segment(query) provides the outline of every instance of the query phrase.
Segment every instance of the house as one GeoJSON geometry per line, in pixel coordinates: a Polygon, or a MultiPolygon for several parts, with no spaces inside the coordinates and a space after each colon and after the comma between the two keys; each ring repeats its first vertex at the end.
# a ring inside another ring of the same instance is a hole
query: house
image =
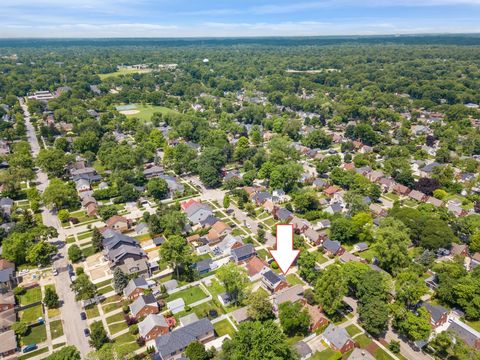
{"type": "Polygon", "coordinates": [[[343,354],[351,350],[355,347],[355,342],[351,339],[349,335],[345,329],[340,327],[333,324],[330,324],[323,333],[322,336],[323,340],[335,351],[339,351],[343,354]]]}
{"type": "MultiPolygon", "coordinates": [[[[211,228],[209,232],[209,234],[212,232],[217,237],[221,239],[223,238],[232,231],[231,227],[229,225],[222,221],[216,221],[211,228]]],[[[207,239],[209,238],[207,233],[207,239]]]]}
{"type": "Polygon", "coordinates": [[[229,305],[231,301],[231,297],[230,294],[226,293],[221,293],[217,295],[217,298],[223,306],[227,306],[229,305]]]}
{"type": "Polygon", "coordinates": [[[293,225],[293,228],[296,233],[302,234],[308,229],[312,226],[307,220],[305,220],[295,217],[294,216],[290,223],[293,225]]]}
{"type": "Polygon", "coordinates": [[[272,299],[273,304],[275,310],[278,310],[279,305],[288,301],[294,303],[303,299],[304,289],[302,285],[298,284],[291,287],[285,288],[273,294],[272,299]]]}
{"type": "Polygon", "coordinates": [[[263,203],[263,205],[262,206],[265,211],[270,214],[272,213],[275,207],[275,203],[272,200],[268,199],[263,203]]]}
{"type": "Polygon", "coordinates": [[[441,306],[433,305],[429,303],[425,303],[424,306],[430,315],[430,322],[432,326],[434,329],[446,323],[448,319],[448,317],[449,311],[445,308],[441,306]]]}
{"type": "Polygon", "coordinates": [[[323,189],[327,187],[328,186],[328,182],[326,180],[319,178],[318,178],[314,180],[312,184],[315,188],[319,189],[323,189]]]}
{"type": "Polygon", "coordinates": [[[176,289],[178,287],[178,283],[177,280],[173,279],[171,280],[169,280],[163,283],[163,285],[165,288],[167,292],[171,292],[171,291],[176,289]]]}
{"type": "Polygon", "coordinates": [[[185,189],[184,185],[179,182],[178,181],[175,177],[163,174],[158,177],[166,181],[169,191],[171,195],[177,193],[182,195],[185,189]]]}
{"type": "Polygon", "coordinates": [[[441,207],[443,205],[443,201],[442,201],[431,196],[429,196],[425,202],[431,204],[436,207],[441,207]]]}
{"type": "Polygon", "coordinates": [[[4,259],[0,259],[0,293],[4,293],[8,291],[13,289],[17,284],[15,273],[15,264],[4,259]]]}
{"type": "Polygon", "coordinates": [[[286,281],[284,277],[270,270],[268,271],[263,273],[261,281],[264,288],[272,293],[275,293],[279,291],[288,287],[288,283],[286,281]]]}
{"type": "Polygon", "coordinates": [[[261,206],[265,201],[273,199],[270,193],[261,191],[263,192],[258,192],[253,195],[252,200],[257,206],[261,206]]]}
{"type": "Polygon", "coordinates": [[[351,262],[358,262],[362,260],[358,257],[347,251],[346,251],[342,254],[341,254],[339,258],[340,262],[344,263],[351,262]]]}
{"type": "Polygon", "coordinates": [[[70,170],[70,173],[72,180],[76,182],[77,180],[82,179],[89,181],[89,183],[95,182],[101,180],[101,176],[97,174],[95,169],[91,167],[82,167],[78,168],[74,168],[70,170]]]}
{"type": "Polygon", "coordinates": [[[197,322],[199,319],[195,312],[190,313],[190,314],[180,317],[179,321],[181,326],[184,326],[197,322]]]}
{"type": "Polygon", "coordinates": [[[387,211],[379,204],[374,203],[369,205],[369,210],[376,216],[378,216],[383,217],[387,215],[387,211]]]}
{"type": "Polygon", "coordinates": [[[2,313],[15,307],[15,298],[12,292],[8,291],[4,293],[0,293],[0,313],[2,313]]]}
{"type": "Polygon", "coordinates": [[[342,255],[345,251],[345,250],[341,245],[341,243],[337,241],[333,241],[329,239],[325,239],[327,240],[324,240],[322,245],[324,250],[327,255],[332,256],[338,256],[342,255]]]}
{"type": "Polygon", "coordinates": [[[399,195],[406,196],[409,194],[410,190],[407,186],[397,183],[396,183],[393,188],[393,192],[394,192],[399,195]]]}
{"type": "Polygon", "coordinates": [[[152,240],[155,246],[160,246],[165,242],[165,238],[162,236],[157,236],[152,239],[152,240]]]}
{"type": "Polygon", "coordinates": [[[452,244],[451,251],[450,249],[450,254],[454,256],[460,256],[464,257],[468,256],[468,246],[465,244],[452,244]]]}
{"type": "Polygon", "coordinates": [[[323,315],[321,309],[317,306],[308,304],[307,301],[303,300],[302,302],[304,306],[303,305],[303,309],[305,309],[308,311],[310,318],[310,332],[315,332],[320,328],[328,324],[329,323],[328,319],[324,316],[323,315]]]}
{"type": "Polygon", "coordinates": [[[211,269],[212,261],[213,263],[212,259],[208,258],[209,259],[204,259],[194,264],[194,267],[199,274],[202,275],[208,273],[211,269]]]}
{"type": "Polygon", "coordinates": [[[102,244],[104,249],[103,251],[110,263],[110,268],[120,267],[123,272],[128,275],[138,274],[139,275],[149,275],[150,271],[147,261],[147,255],[136,240],[113,230],[109,228],[105,228],[102,234],[104,238],[102,244]]]}
{"type": "Polygon", "coordinates": [[[348,360],[375,360],[375,357],[373,356],[367,351],[365,349],[355,348],[351,353],[347,359],[348,360]]]}
{"type": "Polygon", "coordinates": [[[169,311],[173,314],[175,314],[184,311],[185,305],[185,303],[183,299],[182,298],[178,298],[169,302],[166,304],[169,311]]]}
{"type": "Polygon", "coordinates": [[[91,190],[90,182],[86,179],[81,178],[75,181],[76,192],[83,192],[91,190]]]}
{"type": "Polygon", "coordinates": [[[208,217],[213,215],[213,213],[211,209],[208,205],[196,202],[187,207],[184,211],[185,211],[187,217],[191,223],[196,224],[197,224],[204,220],[208,217]]]}
{"type": "Polygon", "coordinates": [[[382,191],[385,192],[392,192],[396,184],[394,180],[390,178],[384,177],[382,178],[380,178],[378,182],[382,191]]]}
{"type": "Polygon", "coordinates": [[[148,314],[145,319],[138,324],[139,334],[146,342],[153,340],[160,336],[169,333],[169,327],[164,316],[160,314],[148,314]]]}
{"type": "Polygon", "coordinates": [[[239,324],[245,321],[249,320],[248,312],[248,308],[245,306],[230,313],[231,317],[239,324]]]}
{"type": "Polygon", "coordinates": [[[247,260],[245,265],[250,281],[254,281],[258,280],[263,272],[267,271],[268,267],[264,261],[262,260],[257,256],[254,256],[247,260]]]}
{"type": "Polygon", "coordinates": [[[0,356],[3,357],[7,357],[11,355],[16,353],[17,349],[17,345],[16,338],[15,334],[13,330],[9,330],[2,333],[0,333],[0,356]]]}
{"type": "Polygon", "coordinates": [[[0,199],[0,208],[4,214],[10,216],[12,212],[12,209],[14,205],[14,201],[11,199],[7,197],[5,197],[0,199]]]}
{"type": "Polygon", "coordinates": [[[470,269],[472,270],[478,266],[480,265],[480,252],[475,252],[471,257],[470,269]]]}
{"type": "Polygon", "coordinates": [[[408,195],[408,197],[417,201],[422,202],[426,200],[428,196],[421,192],[416,190],[412,190],[408,195]]]}
{"type": "Polygon", "coordinates": [[[317,222],[317,227],[320,229],[326,229],[331,227],[331,221],[327,219],[325,219],[317,222]]]}
{"type": "Polygon", "coordinates": [[[158,302],[152,294],[142,294],[132,303],[129,306],[131,312],[134,317],[138,319],[148,315],[149,314],[157,314],[159,311],[158,302]]]}
{"type": "Polygon", "coordinates": [[[336,202],[335,202],[331,204],[324,210],[327,213],[332,215],[340,213],[343,211],[343,207],[340,203],[336,202]]]}
{"type": "Polygon", "coordinates": [[[290,198],[285,192],[283,189],[276,189],[272,191],[272,198],[278,203],[283,203],[289,200],[290,198]]]}
{"type": "Polygon", "coordinates": [[[379,181],[379,180],[385,176],[385,175],[382,171],[376,170],[375,170],[370,173],[369,173],[367,177],[370,181],[375,183],[379,181]]]}
{"type": "Polygon", "coordinates": [[[148,291],[149,287],[147,281],[143,278],[142,277],[138,277],[138,278],[131,279],[126,286],[123,291],[124,296],[130,300],[134,300],[140,296],[140,295],[144,294],[147,289],[148,291]]]}
{"type": "Polygon", "coordinates": [[[142,222],[142,223],[137,224],[135,227],[135,233],[138,235],[142,235],[147,234],[149,233],[149,229],[148,224],[142,222]]]}
{"type": "Polygon", "coordinates": [[[85,210],[88,217],[94,217],[98,216],[98,207],[96,203],[91,203],[87,205],[85,210]]]}
{"type": "Polygon", "coordinates": [[[362,242],[353,245],[353,250],[357,252],[360,252],[368,250],[369,246],[366,242],[362,242]]]}
{"type": "Polygon", "coordinates": [[[143,175],[144,175],[146,179],[156,178],[161,176],[162,174],[163,176],[163,171],[164,171],[162,167],[155,165],[148,168],[147,168],[143,171],[143,175]]]}
{"type": "Polygon", "coordinates": [[[305,342],[304,341],[300,341],[294,344],[294,348],[298,355],[300,360],[306,360],[312,357],[313,352],[309,345],[305,342]]]}
{"type": "Polygon", "coordinates": [[[448,331],[453,333],[461,339],[468,345],[480,351],[480,333],[471,327],[461,321],[457,319],[453,319],[448,327],[448,331]]]}
{"type": "Polygon", "coordinates": [[[223,179],[224,181],[228,181],[233,179],[240,180],[241,178],[240,172],[237,170],[227,171],[223,179]]]}
{"type": "Polygon", "coordinates": [[[342,191],[342,189],[338,187],[334,186],[329,186],[328,188],[323,191],[325,195],[330,196],[328,197],[333,197],[334,194],[340,191],[342,191]]]}
{"type": "Polygon", "coordinates": [[[282,223],[288,223],[292,220],[293,216],[293,215],[290,211],[285,208],[279,208],[275,207],[273,212],[272,214],[275,220],[277,220],[281,222],[282,223]]]}
{"type": "Polygon", "coordinates": [[[124,232],[129,230],[131,224],[129,220],[122,216],[118,215],[114,215],[106,221],[106,223],[107,227],[113,230],[117,231],[124,232]]]}
{"type": "Polygon", "coordinates": [[[187,208],[194,204],[200,204],[200,203],[193,199],[188,199],[190,200],[185,201],[180,204],[182,210],[185,211],[186,211],[187,208]]]}
{"type": "Polygon", "coordinates": [[[5,310],[1,312],[0,313],[0,333],[10,329],[12,325],[16,322],[17,318],[16,316],[16,312],[14,308],[10,308],[12,309],[5,310]]]}
{"type": "Polygon", "coordinates": [[[231,253],[233,261],[238,264],[240,262],[245,261],[256,255],[256,253],[255,249],[252,244],[248,244],[241,246],[232,250],[231,253]]]}
{"type": "Polygon", "coordinates": [[[204,219],[199,221],[200,226],[203,228],[209,228],[213,226],[216,222],[220,221],[220,219],[213,215],[210,215],[204,219]]]}
{"type": "Polygon", "coordinates": [[[154,358],[160,360],[166,360],[179,359],[189,344],[193,342],[198,342],[205,343],[215,338],[213,326],[209,319],[204,318],[196,322],[177,329],[155,339],[155,347],[157,351],[154,358]]]}

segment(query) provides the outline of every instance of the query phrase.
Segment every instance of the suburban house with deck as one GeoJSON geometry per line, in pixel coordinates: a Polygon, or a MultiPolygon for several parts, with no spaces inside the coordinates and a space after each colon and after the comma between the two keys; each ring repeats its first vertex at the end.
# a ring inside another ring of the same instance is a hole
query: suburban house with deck
{"type": "Polygon", "coordinates": [[[232,250],[231,254],[233,261],[237,264],[241,262],[245,261],[256,255],[256,253],[255,249],[252,244],[246,244],[244,245],[239,247],[232,250]]]}
{"type": "Polygon", "coordinates": [[[346,330],[344,328],[337,326],[333,324],[330,324],[323,333],[322,336],[323,339],[333,350],[341,352],[342,354],[347,352],[351,350],[355,347],[355,343],[350,337],[346,330]]]}
{"type": "Polygon", "coordinates": [[[284,277],[270,270],[264,273],[263,273],[261,281],[262,281],[262,286],[267,290],[272,293],[275,293],[279,291],[288,287],[288,284],[284,278],[284,277]]]}
{"type": "Polygon", "coordinates": [[[129,305],[130,310],[133,316],[138,319],[146,316],[150,314],[158,314],[159,310],[158,302],[152,294],[141,294],[135,301],[129,305]]]}
{"type": "Polygon", "coordinates": [[[147,282],[144,278],[140,277],[133,279],[131,279],[126,286],[123,291],[124,296],[130,300],[134,300],[144,293],[149,287],[147,282]]]}
{"type": "Polygon", "coordinates": [[[150,314],[145,317],[145,319],[138,324],[139,334],[146,342],[153,340],[160,336],[169,333],[169,326],[164,316],[160,314],[150,314]]]}

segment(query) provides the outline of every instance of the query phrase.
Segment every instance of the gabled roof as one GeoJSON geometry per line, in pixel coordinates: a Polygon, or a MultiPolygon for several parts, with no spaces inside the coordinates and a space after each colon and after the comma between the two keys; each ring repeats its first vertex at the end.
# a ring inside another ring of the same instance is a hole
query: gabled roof
{"type": "Polygon", "coordinates": [[[434,305],[429,303],[425,303],[425,307],[430,314],[430,315],[432,319],[435,323],[439,321],[442,316],[449,313],[449,311],[445,308],[441,306],[434,305]]]}
{"type": "Polygon", "coordinates": [[[293,303],[302,299],[302,296],[304,292],[304,289],[302,285],[298,284],[291,287],[282,290],[277,293],[273,296],[274,302],[278,305],[279,305],[285,302],[289,301],[293,303]]]}
{"type": "Polygon", "coordinates": [[[139,334],[143,337],[145,337],[151,331],[156,327],[162,327],[167,328],[169,327],[166,321],[164,316],[160,314],[148,314],[145,319],[138,324],[139,334]]]}
{"type": "Polygon", "coordinates": [[[16,336],[13,330],[8,330],[8,331],[1,333],[0,334],[0,353],[8,352],[17,348],[16,336]]]}
{"type": "Polygon", "coordinates": [[[341,247],[341,243],[337,241],[329,240],[331,239],[326,239],[323,243],[323,248],[328,251],[334,254],[336,254],[340,248],[341,247]]]}
{"type": "Polygon", "coordinates": [[[209,259],[205,259],[198,261],[200,262],[195,263],[195,267],[198,272],[202,272],[208,270],[210,270],[210,267],[213,261],[211,260],[213,259],[207,258],[209,259]]]}
{"type": "Polygon", "coordinates": [[[151,294],[142,294],[132,303],[129,306],[132,313],[135,317],[145,306],[149,306],[158,307],[158,305],[157,301],[153,295],[151,294]]]}
{"type": "Polygon", "coordinates": [[[128,219],[125,218],[125,217],[118,215],[114,215],[106,221],[106,225],[109,227],[111,227],[118,222],[121,222],[128,223],[128,219]]]}
{"type": "Polygon", "coordinates": [[[126,297],[128,297],[135,289],[139,288],[144,289],[144,290],[149,288],[148,285],[147,281],[143,278],[142,277],[138,277],[129,281],[127,285],[124,289],[123,292],[126,297]]]}
{"type": "Polygon", "coordinates": [[[335,325],[331,323],[326,329],[323,333],[322,336],[330,343],[334,345],[337,349],[341,349],[351,338],[350,337],[345,329],[335,325]]]}
{"type": "Polygon", "coordinates": [[[105,238],[102,242],[104,248],[108,251],[112,249],[116,248],[122,245],[139,246],[138,242],[134,239],[130,237],[117,232],[107,233],[112,236],[105,238]]]}
{"type": "Polygon", "coordinates": [[[232,256],[237,259],[242,258],[244,257],[255,253],[255,249],[252,244],[246,244],[242,246],[234,249],[232,251],[232,256]]]}
{"type": "Polygon", "coordinates": [[[246,264],[246,268],[249,276],[253,276],[261,272],[264,267],[266,266],[265,262],[261,260],[258,256],[254,256],[248,260],[246,264]]]}
{"type": "Polygon", "coordinates": [[[453,319],[448,328],[448,330],[455,334],[471,347],[475,347],[478,340],[480,340],[480,333],[466,324],[457,319],[453,319]]]}
{"type": "Polygon", "coordinates": [[[275,285],[283,281],[282,277],[281,277],[276,273],[271,270],[269,270],[263,274],[264,279],[267,280],[270,284],[275,285]]]}

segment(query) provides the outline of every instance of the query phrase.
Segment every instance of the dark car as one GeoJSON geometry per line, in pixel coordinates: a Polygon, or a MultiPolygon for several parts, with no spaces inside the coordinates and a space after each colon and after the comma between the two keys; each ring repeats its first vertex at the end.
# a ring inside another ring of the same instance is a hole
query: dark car
{"type": "Polygon", "coordinates": [[[84,334],[87,338],[90,334],[90,330],[87,328],[85,328],[84,330],[84,334]]]}
{"type": "Polygon", "coordinates": [[[85,312],[81,312],[80,315],[80,316],[82,320],[86,320],[87,318],[86,313],[85,312]]]}
{"type": "Polygon", "coordinates": [[[30,344],[26,346],[22,351],[24,353],[26,353],[37,349],[38,346],[35,344],[30,344]]]}

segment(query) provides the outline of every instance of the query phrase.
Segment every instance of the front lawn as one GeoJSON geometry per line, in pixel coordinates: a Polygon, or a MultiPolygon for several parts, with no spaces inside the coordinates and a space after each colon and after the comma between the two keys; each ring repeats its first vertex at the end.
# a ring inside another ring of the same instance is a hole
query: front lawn
{"type": "Polygon", "coordinates": [[[113,287],[109,285],[110,286],[106,286],[98,290],[98,293],[99,295],[103,295],[109,292],[114,290],[114,288],[113,287]]]}
{"type": "Polygon", "coordinates": [[[116,323],[108,326],[110,333],[111,334],[113,335],[123,330],[128,328],[127,322],[123,321],[122,322],[116,323]]]}
{"type": "Polygon", "coordinates": [[[305,284],[297,275],[293,274],[288,274],[286,277],[288,283],[293,286],[299,284],[299,285],[303,285],[305,284]]]}
{"type": "Polygon", "coordinates": [[[22,321],[28,324],[39,321],[38,320],[38,318],[43,317],[42,307],[41,305],[37,305],[37,306],[32,307],[22,311],[20,311],[19,316],[22,321]]]}
{"type": "Polygon", "coordinates": [[[42,325],[38,325],[30,327],[30,329],[29,333],[25,336],[20,338],[21,340],[21,345],[23,346],[31,344],[38,344],[43,342],[46,341],[47,337],[46,332],[46,328],[45,324],[40,324],[42,325]]]}
{"type": "Polygon", "coordinates": [[[122,312],[119,313],[114,315],[106,318],[107,325],[108,324],[110,324],[121,321],[124,321],[124,316],[126,315],[122,312]]]}
{"type": "Polygon", "coordinates": [[[23,306],[37,302],[42,300],[41,289],[40,287],[36,287],[34,288],[28,289],[24,294],[19,296],[19,302],[21,306],[23,306]]]}
{"type": "Polygon", "coordinates": [[[367,250],[362,252],[359,252],[357,255],[362,258],[368,261],[369,262],[371,262],[374,256],[375,256],[375,252],[373,248],[371,248],[367,250]]]}
{"type": "Polygon", "coordinates": [[[329,348],[326,349],[320,352],[317,352],[309,359],[314,360],[327,360],[340,359],[341,357],[341,353],[339,352],[337,352],[329,348]]]}
{"type": "Polygon", "coordinates": [[[216,299],[217,299],[217,295],[218,295],[225,292],[225,288],[223,286],[220,282],[216,280],[212,280],[211,283],[211,285],[207,287],[208,291],[211,293],[213,298],[216,299]]]}
{"type": "Polygon", "coordinates": [[[352,324],[345,328],[351,338],[352,337],[362,332],[355,324],[352,324]]]}
{"type": "Polygon", "coordinates": [[[198,286],[194,286],[189,288],[175,293],[171,295],[167,298],[167,302],[169,302],[176,299],[181,298],[184,300],[186,305],[188,305],[194,303],[207,297],[207,296],[203,290],[198,286]]]}
{"type": "Polygon", "coordinates": [[[53,318],[59,315],[60,313],[60,309],[58,308],[47,309],[49,319],[53,318]]]}
{"type": "Polygon", "coordinates": [[[50,330],[52,338],[53,339],[57,338],[63,335],[64,333],[63,329],[62,322],[61,320],[58,320],[50,322],[50,330]]]}
{"type": "Polygon", "coordinates": [[[44,347],[44,348],[34,351],[27,353],[19,357],[18,356],[18,360],[23,360],[31,358],[47,352],[49,351],[48,347],[44,347]]]}
{"type": "Polygon", "coordinates": [[[365,348],[372,343],[372,341],[366,334],[362,334],[355,338],[354,341],[358,343],[361,348],[365,348]]]}
{"type": "Polygon", "coordinates": [[[393,358],[381,348],[377,348],[375,351],[375,352],[374,356],[376,360],[392,360],[393,358]]]}
{"type": "Polygon", "coordinates": [[[100,315],[99,313],[98,306],[96,305],[90,305],[84,309],[88,318],[91,319],[99,316],[100,315]]]}
{"type": "Polygon", "coordinates": [[[235,330],[231,324],[228,320],[229,319],[225,319],[223,320],[218,322],[214,324],[214,328],[216,333],[219,337],[226,335],[230,335],[230,337],[233,337],[235,330]]]}

